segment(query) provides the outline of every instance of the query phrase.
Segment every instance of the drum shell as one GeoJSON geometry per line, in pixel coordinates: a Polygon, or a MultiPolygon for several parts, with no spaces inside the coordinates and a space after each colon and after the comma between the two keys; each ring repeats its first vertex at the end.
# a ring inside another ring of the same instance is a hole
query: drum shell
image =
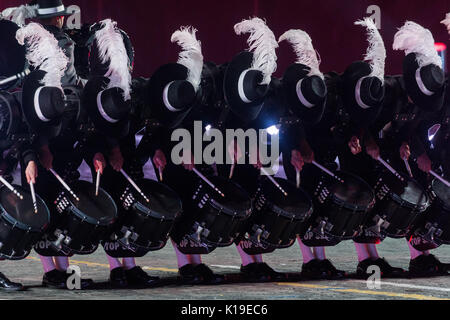
{"type": "Polygon", "coordinates": [[[34,244],[42,238],[43,232],[35,232],[27,230],[28,231],[13,226],[2,218],[0,220],[0,243],[2,244],[0,250],[0,257],[11,260],[20,260],[26,258],[29,254],[34,244]]]}

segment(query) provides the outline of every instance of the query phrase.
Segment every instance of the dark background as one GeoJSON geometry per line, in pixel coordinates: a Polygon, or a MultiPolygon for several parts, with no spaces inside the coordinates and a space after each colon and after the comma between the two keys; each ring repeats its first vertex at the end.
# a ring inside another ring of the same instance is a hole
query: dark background
{"type": "MultiPolygon", "coordinates": [[[[160,65],[177,60],[178,46],[170,42],[170,35],[181,26],[192,25],[200,31],[196,34],[202,43],[205,60],[221,63],[228,61],[236,54],[246,48],[246,36],[238,36],[234,34],[233,25],[243,19],[255,16],[265,19],[277,38],[288,29],[302,29],[309,33],[322,59],[322,71],[343,71],[348,64],[362,58],[367,47],[365,32],[361,26],[353,26],[353,22],[366,16],[366,10],[369,5],[378,5],[381,9],[381,31],[388,53],[387,74],[401,73],[402,52],[393,52],[392,47],[392,40],[397,29],[407,20],[412,20],[431,30],[437,42],[449,43],[450,37],[440,22],[450,10],[450,0],[336,0],[332,1],[318,0],[180,0],[65,0],[65,6],[75,4],[81,7],[82,22],[94,22],[107,18],[113,18],[130,35],[136,51],[135,76],[149,76],[160,65]]],[[[278,51],[279,61],[276,75],[280,76],[285,69],[295,58],[288,43],[282,43],[278,51]]],[[[23,4],[21,0],[0,0],[0,9],[23,4]]]]}

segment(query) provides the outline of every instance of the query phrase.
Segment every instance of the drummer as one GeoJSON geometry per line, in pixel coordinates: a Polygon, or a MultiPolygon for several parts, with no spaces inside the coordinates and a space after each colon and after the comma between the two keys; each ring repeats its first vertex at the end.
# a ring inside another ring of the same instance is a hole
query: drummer
{"type": "MultiPolygon", "coordinates": [[[[432,169],[432,164],[427,152],[428,130],[421,129],[427,123],[426,119],[432,118],[439,113],[443,105],[445,89],[442,62],[436,51],[432,34],[426,29],[412,22],[407,22],[396,34],[394,40],[394,50],[404,50],[406,55],[403,62],[403,76],[386,77],[386,95],[381,112],[371,130],[375,137],[382,131],[382,138],[379,144],[383,153],[386,152],[387,158],[391,160],[393,167],[400,171],[406,171],[404,161],[411,158],[416,159],[416,163],[409,161],[415,179],[421,181],[424,186],[429,184],[427,173],[432,169]],[[423,42],[414,46],[408,39],[417,37],[416,32],[422,32],[423,36],[419,37],[423,42]],[[416,75],[419,68],[421,68],[419,81],[416,75]]],[[[428,252],[417,251],[408,241],[411,257],[409,269],[411,275],[418,275],[444,272],[445,266],[436,257],[428,252]]]]}
{"type": "MultiPolygon", "coordinates": [[[[134,52],[127,35],[117,27],[115,22],[108,19],[98,23],[95,28],[96,32],[90,55],[90,79],[85,88],[83,101],[93,122],[95,127],[105,138],[106,146],[105,154],[110,165],[101,171],[101,187],[118,199],[128,183],[120,173],[123,168],[134,181],[144,177],[143,166],[136,151],[135,135],[143,126],[138,114],[137,105],[132,106],[131,93],[131,75],[134,56],[134,52]],[[105,104],[103,108],[99,109],[97,99],[100,93],[105,104]],[[106,61],[100,59],[102,49],[106,52],[106,61]],[[98,43],[107,43],[108,48],[99,48],[98,43]],[[118,86],[107,85],[112,82],[115,76],[118,86]],[[115,57],[110,56],[114,51],[115,57]]],[[[110,284],[115,288],[123,288],[129,286],[139,286],[150,287],[158,283],[159,278],[150,276],[137,265],[134,258],[144,256],[148,251],[135,252],[124,248],[116,241],[106,241],[102,243],[106,252],[110,268],[110,284]],[[118,259],[122,257],[122,262],[118,259]]],[[[164,155],[157,151],[155,162],[164,166],[164,155]]],[[[99,168],[91,164],[92,175],[94,182],[99,168]]],[[[122,212],[119,207],[119,219],[116,224],[119,225],[122,212]]]]}

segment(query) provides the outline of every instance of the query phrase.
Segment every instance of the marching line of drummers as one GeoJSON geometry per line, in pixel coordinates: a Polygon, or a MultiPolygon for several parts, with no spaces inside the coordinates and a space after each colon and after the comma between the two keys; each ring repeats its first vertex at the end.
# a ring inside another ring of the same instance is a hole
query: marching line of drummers
{"type": "MultiPolygon", "coordinates": [[[[102,245],[110,265],[110,281],[113,287],[157,286],[162,280],[146,273],[135,263],[135,259],[163,248],[170,238],[176,254],[181,282],[188,284],[219,284],[228,280],[202,263],[201,257],[218,248],[235,245],[242,260],[241,275],[246,282],[285,281],[288,275],[276,271],[263,262],[263,255],[299,243],[303,259],[301,274],[305,279],[339,279],[348,276],[326,258],[325,249],[346,240],[354,241],[358,258],[357,275],[365,278],[369,266],[377,265],[385,277],[403,277],[408,274],[379,257],[376,246],[387,237],[406,239],[411,256],[408,276],[446,275],[450,266],[440,261],[429,251],[450,242],[450,155],[447,146],[450,135],[450,102],[441,60],[436,51],[431,31],[411,21],[406,22],[395,35],[394,50],[404,50],[403,75],[384,76],[386,51],[382,37],[370,18],[355,22],[367,30],[369,46],[363,60],[351,63],[344,73],[321,73],[318,55],[307,32],[300,30],[289,30],[277,39],[264,21],[256,17],[234,25],[236,34],[249,34],[249,49],[236,55],[230,62],[220,65],[205,61],[194,27],[182,27],[172,35],[171,41],[181,47],[178,62],[162,66],[149,78],[132,79],[134,52],[130,36],[109,19],[68,32],[63,27],[67,11],[60,0],[46,0],[4,10],[0,22],[0,122],[2,152],[0,200],[0,255],[3,259],[22,260],[34,249],[40,256],[44,268],[43,285],[65,289],[70,256],[91,254],[102,245]],[[173,131],[181,127],[193,132],[195,120],[224,132],[228,129],[265,129],[275,125],[279,142],[286,179],[268,176],[259,160],[250,165],[249,154],[259,146],[249,145],[242,151],[238,144],[224,147],[236,164],[197,165],[188,154],[181,165],[174,164],[170,156],[175,143],[170,137],[173,131]],[[280,79],[273,77],[277,64],[277,53],[286,42],[293,47],[297,58],[280,79]],[[80,180],[79,168],[84,159],[92,173],[92,181],[80,180]],[[152,162],[158,181],[144,179],[144,167],[148,160],[152,162]],[[19,163],[21,171],[21,184],[13,184],[11,176],[19,163]]],[[[10,280],[0,273],[0,289],[21,290],[23,286],[10,280]]],[[[93,280],[81,279],[82,288],[92,287],[93,280]]],[[[450,15],[443,22],[450,30],[450,15]]]]}

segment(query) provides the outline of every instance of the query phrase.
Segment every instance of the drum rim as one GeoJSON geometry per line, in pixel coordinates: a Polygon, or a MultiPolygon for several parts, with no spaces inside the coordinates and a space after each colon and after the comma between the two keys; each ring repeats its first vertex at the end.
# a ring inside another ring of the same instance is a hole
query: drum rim
{"type": "Polygon", "coordinates": [[[436,196],[433,202],[437,200],[442,205],[442,209],[447,210],[445,211],[450,211],[450,205],[445,204],[442,200],[438,195],[434,189],[434,187],[435,183],[439,183],[444,184],[438,179],[434,179],[431,183],[431,190],[434,194],[436,196]]]}
{"type": "MultiPolygon", "coordinates": [[[[2,203],[0,201],[1,217],[4,219],[15,226],[24,231],[41,232],[42,232],[47,228],[50,223],[50,211],[47,205],[43,200],[37,193],[36,196],[36,200],[42,203],[43,204],[46,210],[47,216],[47,223],[46,223],[40,228],[34,228],[29,226],[24,223],[19,221],[10,215],[6,210],[2,203]]],[[[12,185],[17,189],[18,189],[23,192],[27,192],[28,193],[29,192],[22,187],[17,185],[12,185]]],[[[6,186],[0,187],[0,191],[5,188],[9,190],[6,186]]]]}
{"type": "Polygon", "coordinates": [[[418,181],[412,178],[402,174],[402,176],[406,179],[415,183],[423,192],[422,192],[425,197],[426,201],[423,205],[419,205],[417,204],[415,205],[408,201],[404,199],[403,199],[398,195],[390,190],[389,194],[392,199],[392,200],[401,205],[411,209],[418,210],[420,214],[421,213],[427,210],[427,209],[430,205],[430,199],[425,188],[423,188],[421,184],[418,183],[418,181]]]}
{"type": "Polygon", "coordinates": [[[330,191],[330,198],[332,199],[333,203],[339,206],[350,210],[356,212],[367,212],[367,211],[372,209],[374,206],[376,202],[376,197],[374,189],[363,179],[360,177],[350,172],[342,170],[338,170],[338,172],[347,174],[358,180],[367,186],[370,190],[372,194],[373,200],[366,206],[354,205],[344,201],[338,198],[332,193],[330,191]]]}
{"type": "MultiPolygon", "coordinates": [[[[167,221],[175,221],[180,215],[183,211],[183,204],[181,199],[179,195],[174,190],[164,183],[149,179],[143,178],[137,181],[138,185],[140,181],[144,181],[149,182],[156,185],[161,186],[173,193],[176,197],[179,204],[179,210],[175,213],[173,218],[167,219],[167,216],[147,207],[141,200],[138,200],[131,206],[140,213],[144,214],[150,217],[157,219],[164,219],[167,221]]],[[[132,193],[135,191],[130,189],[132,193]]]]}
{"type": "MultiPolygon", "coordinates": [[[[118,209],[116,203],[108,192],[99,186],[99,193],[103,192],[112,203],[115,210],[114,217],[111,217],[104,222],[99,221],[99,220],[87,215],[77,208],[77,207],[73,202],[72,197],[68,194],[66,190],[62,191],[66,197],[70,204],[70,205],[67,209],[74,213],[77,217],[82,219],[83,221],[87,221],[89,224],[103,226],[107,226],[113,223],[117,220],[118,216],[118,209]]],[[[76,184],[80,182],[84,182],[93,185],[91,182],[84,180],[78,180],[74,183],[76,184]]]]}
{"type": "MultiPolygon", "coordinates": [[[[301,214],[297,214],[293,215],[285,210],[281,208],[277,205],[272,202],[274,201],[267,200],[266,204],[268,204],[275,213],[279,214],[286,218],[301,221],[306,219],[312,215],[314,211],[314,207],[312,199],[308,193],[302,188],[301,187],[299,188],[295,188],[297,192],[301,192],[307,199],[309,201],[310,207],[308,210],[301,214]]],[[[295,186],[292,182],[287,179],[277,177],[277,178],[274,179],[278,181],[276,182],[282,181],[292,186],[295,186]]]]}

